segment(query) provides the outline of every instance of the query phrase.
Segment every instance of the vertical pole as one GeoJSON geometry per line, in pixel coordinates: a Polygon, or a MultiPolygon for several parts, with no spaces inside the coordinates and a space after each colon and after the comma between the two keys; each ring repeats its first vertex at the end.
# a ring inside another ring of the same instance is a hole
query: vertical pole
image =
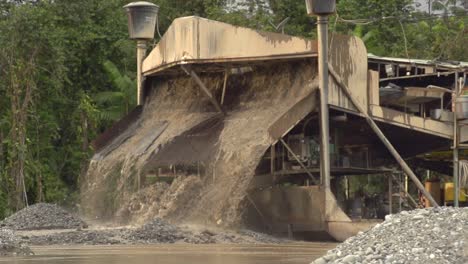
{"type": "Polygon", "coordinates": [[[459,75],[457,71],[455,74],[455,94],[454,99],[455,103],[454,114],[454,120],[453,129],[454,127],[453,136],[453,171],[454,193],[454,206],[457,207],[459,206],[459,185],[458,181],[459,177],[459,166],[458,135],[458,123],[456,111],[456,98],[457,100],[459,94],[458,79],[459,75]]]}
{"type": "Polygon", "coordinates": [[[146,45],[145,41],[139,40],[137,42],[137,105],[142,105],[144,100],[142,90],[142,82],[143,78],[142,73],[142,67],[143,59],[145,55],[146,51],[146,45]]]}
{"type": "Polygon", "coordinates": [[[318,17],[317,27],[318,25],[318,37],[319,49],[318,56],[319,76],[320,80],[319,84],[320,92],[320,131],[321,141],[320,148],[321,154],[320,173],[324,189],[330,189],[330,161],[329,138],[329,120],[328,97],[328,56],[328,16],[322,15],[318,17]]]}
{"type": "Polygon", "coordinates": [[[388,177],[388,184],[389,188],[388,190],[389,206],[389,214],[392,214],[393,200],[392,196],[393,192],[393,179],[391,174],[389,174],[388,177]]]}
{"type": "Polygon", "coordinates": [[[273,180],[273,184],[276,184],[276,172],[275,174],[276,167],[275,163],[276,159],[275,144],[272,144],[270,148],[271,157],[270,164],[270,168],[273,180]]]}

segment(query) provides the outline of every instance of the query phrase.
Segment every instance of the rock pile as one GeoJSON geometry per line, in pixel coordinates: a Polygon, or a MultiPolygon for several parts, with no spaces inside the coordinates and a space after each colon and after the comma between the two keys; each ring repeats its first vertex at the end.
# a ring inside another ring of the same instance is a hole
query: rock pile
{"type": "Polygon", "coordinates": [[[68,229],[83,228],[87,227],[87,224],[79,218],[54,204],[38,203],[21,210],[0,222],[0,226],[15,230],[32,230],[55,229],[68,229]]]}
{"type": "Polygon", "coordinates": [[[79,231],[62,232],[44,235],[22,236],[23,241],[28,244],[37,246],[58,245],[104,245],[123,244],[127,241],[122,240],[122,235],[126,231],[116,230],[82,230],[79,231]]]}
{"type": "Polygon", "coordinates": [[[180,229],[175,226],[170,224],[159,218],[157,218],[147,223],[140,228],[131,231],[127,234],[126,239],[130,241],[138,241],[146,243],[175,243],[176,241],[183,240],[187,234],[184,234],[180,229]]]}
{"type": "Polygon", "coordinates": [[[59,232],[42,235],[35,235],[29,236],[23,235],[22,239],[27,243],[33,245],[69,245],[73,244],[88,245],[97,245],[102,244],[106,245],[115,244],[168,244],[177,243],[200,244],[228,244],[232,243],[253,244],[257,243],[268,244],[286,242],[284,240],[251,231],[245,230],[237,232],[231,231],[217,231],[205,229],[195,230],[185,227],[180,227],[169,223],[159,218],[157,218],[136,229],[128,228],[111,229],[99,230],[81,230],[66,232],[59,232]]]}
{"type": "Polygon", "coordinates": [[[314,261],[313,264],[337,263],[412,263],[417,264],[438,263],[457,264],[468,263],[465,250],[468,237],[468,208],[455,208],[441,207],[439,208],[422,209],[411,211],[404,211],[399,214],[386,216],[385,221],[377,225],[369,231],[361,233],[354,237],[350,238],[336,248],[330,251],[324,256],[314,261]]]}
{"type": "Polygon", "coordinates": [[[33,253],[30,249],[30,248],[22,244],[16,236],[14,232],[12,230],[6,229],[0,229],[0,256],[7,256],[22,255],[20,256],[29,255],[33,255],[33,253]]]}

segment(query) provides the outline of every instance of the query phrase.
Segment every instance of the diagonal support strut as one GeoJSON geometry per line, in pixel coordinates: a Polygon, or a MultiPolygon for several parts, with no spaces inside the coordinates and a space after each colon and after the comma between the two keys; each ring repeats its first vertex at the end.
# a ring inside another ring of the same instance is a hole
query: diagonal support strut
{"type": "Polygon", "coordinates": [[[401,156],[398,152],[393,146],[381,130],[376,123],[368,113],[356,100],[352,95],[348,87],[334,69],[330,63],[329,65],[329,72],[336,82],[352,103],[358,110],[365,117],[367,122],[379,138],[402,168],[405,173],[410,177],[417,187],[423,194],[431,203],[434,207],[438,207],[437,203],[431,195],[425,188],[421,182],[414,173],[401,156]]]}
{"type": "Polygon", "coordinates": [[[195,81],[201,89],[210,100],[211,102],[218,111],[224,115],[226,114],[224,110],[223,110],[218,102],[206,86],[195,72],[191,69],[183,65],[181,67],[187,74],[191,76],[194,81],[195,79],[195,81]]]}
{"type": "Polygon", "coordinates": [[[279,140],[284,146],[292,155],[300,165],[306,172],[312,180],[312,181],[314,184],[318,184],[317,180],[316,180],[312,174],[307,168],[302,161],[300,161],[299,157],[295,154],[286,142],[281,138],[279,140]]]}

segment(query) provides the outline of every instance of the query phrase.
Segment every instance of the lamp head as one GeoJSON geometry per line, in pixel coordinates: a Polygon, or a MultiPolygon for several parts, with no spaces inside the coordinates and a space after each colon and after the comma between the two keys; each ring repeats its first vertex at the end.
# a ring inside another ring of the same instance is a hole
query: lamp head
{"type": "Polygon", "coordinates": [[[130,39],[139,40],[150,40],[154,38],[156,22],[158,17],[159,6],[148,2],[140,1],[138,2],[133,2],[124,6],[127,12],[128,20],[128,25],[129,35],[130,39]]]}

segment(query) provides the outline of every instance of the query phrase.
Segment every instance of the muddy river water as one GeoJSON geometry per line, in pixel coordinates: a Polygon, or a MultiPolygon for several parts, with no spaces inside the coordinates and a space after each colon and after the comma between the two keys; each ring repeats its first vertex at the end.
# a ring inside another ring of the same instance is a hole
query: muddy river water
{"type": "Polygon", "coordinates": [[[34,247],[32,248],[36,255],[28,257],[0,258],[0,263],[31,264],[104,264],[180,264],[184,263],[199,264],[261,264],[265,263],[272,264],[278,263],[287,264],[306,264],[321,256],[328,250],[337,246],[333,243],[292,243],[294,244],[271,245],[191,245],[183,244],[161,245],[129,246],[86,246],[34,247]]]}

